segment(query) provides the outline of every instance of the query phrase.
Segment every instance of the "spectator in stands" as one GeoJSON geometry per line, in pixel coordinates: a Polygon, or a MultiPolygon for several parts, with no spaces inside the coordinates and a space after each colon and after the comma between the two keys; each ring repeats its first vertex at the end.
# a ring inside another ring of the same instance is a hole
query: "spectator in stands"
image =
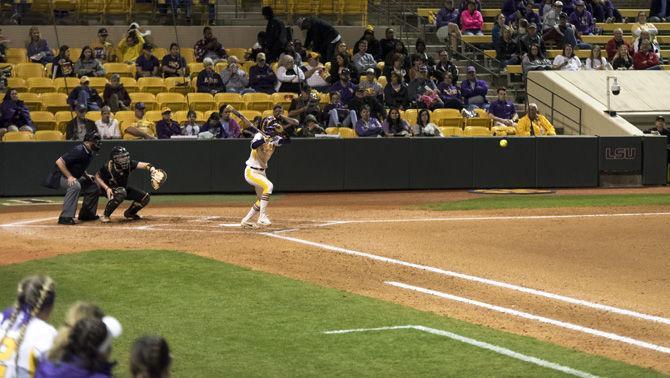
{"type": "Polygon", "coordinates": [[[408,137],[412,135],[409,124],[404,120],[400,116],[400,111],[397,107],[393,107],[389,110],[387,119],[383,122],[382,127],[386,135],[398,137],[408,137]]]}
{"type": "Polygon", "coordinates": [[[407,87],[400,75],[396,72],[392,72],[390,77],[390,81],[384,89],[384,95],[385,103],[388,107],[393,108],[406,109],[409,105],[409,101],[407,87]]]}
{"type": "Polygon", "coordinates": [[[424,67],[425,65],[420,57],[416,56],[412,56],[412,65],[408,71],[409,82],[412,83],[410,82],[416,79],[416,78],[420,76],[420,71],[421,67],[424,67]]]}
{"type": "Polygon", "coordinates": [[[293,58],[294,59],[294,63],[298,66],[302,66],[302,57],[295,49],[295,44],[293,41],[289,41],[286,46],[284,52],[281,53],[279,57],[279,61],[281,62],[283,60],[284,56],[289,56],[293,58]]]}
{"type": "Polygon", "coordinates": [[[121,332],[120,324],[114,319],[116,327],[109,325],[110,321],[106,318],[100,319],[96,317],[85,317],[74,324],[68,341],[62,347],[64,351],[57,353],[63,357],[56,360],[50,358],[42,360],[35,375],[36,377],[45,378],[72,377],[96,377],[100,378],[112,376],[112,370],[115,364],[109,360],[111,353],[111,340],[119,336],[121,332]]]}
{"type": "Polygon", "coordinates": [[[483,18],[481,13],[476,9],[477,3],[473,0],[468,0],[467,5],[467,9],[461,13],[460,18],[460,23],[462,34],[467,35],[483,35],[482,26],[483,28],[483,18]]]}
{"type": "MultiPolygon", "coordinates": [[[[266,52],[268,61],[271,62],[277,61],[280,55],[284,50],[289,40],[286,27],[284,23],[274,15],[273,9],[269,6],[262,7],[262,14],[268,22],[266,28],[266,39],[263,45],[267,50],[266,52]]],[[[303,45],[307,48],[309,48],[309,44],[307,42],[303,45]]]]}
{"type": "Polygon", "coordinates": [[[99,28],[97,35],[98,39],[92,42],[91,46],[93,50],[93,57],[102,63],[113,62],[116,58],[113,45],[108,39],[109,34],[106,28],[99,28]]]}
{"type": "Polygon", "coordinates": [[[212,112],[207,120],[200,129],[200,133],[199,133],[198,137],[204,139],[210,139],[214,138],[214,133],[218,131],[218,135],[221,135],[220,130],[221,126],[220,121],[220,116],[218,112],[212,112]],[[212,129],[212,131],[209,130],[212,129]]]}
{"type": "Polygon", "coordinates": [[[330,88],[329,79],[329,73],[319,61],[317,53],[309,53],[308,60],[308,65],[301,67],[305,75],[307,85],[311,88],[319,92],[326,92],[330,88]]]}
{"type": "Polygon", "coordinates": [[[517,20],[525,19],[529,24],[541,25],[541,19],[539,15],[533,11],[533,1],[528,1],[525,6],[519,9],[508,18],[507,23],[513,23],[517,20]]]}
{"type": "Polygon", "coordinates": [[[374,58],[371,54],[367,52],[368,45],[366,40],[361,40],[358,46],[359,48],[357,53],[353,57],[353,64],[358,74],[359,75],[363,75],[368,68],[372,68],[376,70],[376,66],[377,64],[374,58]]]}
{"type": "Polygon", "coordinates": [[[507,18],[511,16],[516,12],[521,9],[525,8],[525,5],[526,1],[524,0],[505,0],[502,5],[501,10],[502,14],[507,18]]]}
{"type": "Polygon", "coordinates": [[[314,137],[320,134],[325,134],[325,130],[318,124],[317,118],[314,115],[310,114],[305,117],[304,127],[302,127],[302,131],[300,136],[305,137],[314,137]]]}
{"type": "Polygon", "coordinates": [[[592,14],[586,9],[585,4],[583,0],[577,0],[575,4],[576,6],[575,11],[570,15],[569,22],[575,26],[576,32],[576,36],[579,40],[583,35],[593,35],[595,30],[595,23],[592,14]]]}
{"type": "Polygon", "coordinates": [[[482,108],[486,109],[488,106],[488,101],[486,98],[488,91],[488,84],[483,80],[477,79],[475,67],[469,66],[467,69],[467,75],[466,79],[462,81],[461,87],[461,91],[464,101],[464,105],[471,110],[475,108],[482,108]]]}
{"type": "Polygon", "coordinates": [[[160,61],[152,54],[153,46],[149,43],[144,43],[142,50],[142,54],[137,58],[135,62],[136,70],[136,78],[138,79],[142,77],[159,77],[160,61]]]}
{"type": "Polygon", "coordinates": [[[127,134],[134,138],[145,139],[156,139],[155,135],[156,133],[156,128],[155,123],[145,120],[146,109],[145,103],[139,102],[134,104],[134,111],[136,120],[132,123],[123,122],[120,127],[123,136],[127,134]]]}
{"type": "Polygon", "coordinates": [[[340,92],[330,92],[330,102],[324,107],[321,116],[321,121],[329,127],[352,126],[351,113],[347,106],[340,101],[340,92]]]}
{"type": "Polygon", "coordinates": [[[443,107],[453,109],[462,110],[464,107],[461,94],[459,89],[453,82],[450,72],[445,72],[440,83],[439,83],[437,87],[438,93],[444,105],[443,107]]]}
{"type": "Polygon", "coordinates": [[[438,31],[438,35],[442,35],[444,32],[439,29],[446,28],[448,37],[448,41],[440,41],[443,42],[448,42],[452,50],[456,50],[461,36],[461,32],[459,28],[460,20],[460,10],[454,7],[454,0],[444,0],[444,6],[438,12],[436,18],[436,28],[438,31]]]}
{"type": "Polygon", "coordinates": [[[85,106],[88,111],[98,111],[103,102],[95,88],[90,87],[89,82],[89,78],[85,76],[80,77],[80,85],[74,88],[68,96],[67,103],[74,109],[81,105],[85,106]]]}
{"type": "Polygon", "coordinates": [[[228,57],[228,65],[221,73],[221,78],[227,92],[232,93],[241,93],[241,94],[253,92],[253,89],[248,88],[249,80],[245,71],[240,68],[237,57],[232,55],[228,57]]]}
{"type": "Polygon", "coordinates": [[[545,58],[537,44],[531,44],[529,53],[525,54],[522,60],[522,67],[524,74],[532,70],[548,70],[553,69],[553,65],[549,60],[545,58]]]}
{"type": "Polygon", "coordinates": [[[584,66],[584,70],[611,70],[612,66],[607,62],[606,58],[602,56],[602,51],[600,45],[595,45],[591,51],[590,57],[586,59],[586,62],[584,66]]]}
{"type": "Polygon", "coordinates": [[[670,17],[670,4],[668,4],[668,0],[652,0],[650,7],[650,21],[655,22],[667,22],[670,17]]]}
{"type": "Polygon", "coordinates": [[[354,96],[355,91],[357,87],[351,81],[350,75],[350,71],[347,67],[340,72],[339,81],[333,84],[330,89],[330,92],[339,92],[341,101],[345,104],[348,104],[354,96]]]}
{"type": "Polygon", "coordinates": [[[172,43],[170,46],[169,54],[166,54],[162,59],[161,66],[163,77],[183,77],[187,76],[188,67],[184,58],[180,53],[180,46],[176,43],[172,43]]]}
{"type": "Polygon", "coordinates": [[[51,50],[48,45],[47,41],[41,38],[41,35],[38,27],[34,26],[29,29],[29,35],[30,41],[26,44],[27,54],[30,62],[43,64],[44,65],[53,61],[53,54],[51,50]]]}
{"type": "Polygon", "coordinates": [[[103,101],[114,113],[120,110],[128,110],[131,103],[130,97],[126,89],[120,81],[120,77],[117,73],[110,76],[110,83],[106,84],[103,93],[103,101]]]}
{"type": "Polygon", "coordinates": [[[142,53],[142,48],[145,43],[144,39],[140,32],[136,29],[129,29],[118,45],[118,51],[120,55],[120,60],[125,63],[134,65],[136,60],[139,58],[142,53]]]}
{"type": "Polygon", "coordinates": [[[349,59],[348,55],[340,53],[338,53],[335,58],[335,61],[331,65],[329,73],[329,82],[334,84],[340,80],[340,74],[345,68],[351,72],[355,72],[355,68],[349,59]]]}
{"type": "Polygon", "coordinates": [[[442,136],[440,130],[435,124],[430,121],[430,113],[428,109],[422,109],[418,112],[416,124],[412,126],[412,136],[435,137],[442,136]]]}
{"type": "Polygon", "coordinates": [[[385,61],[386,57],[391,53],[395,51],[395,46],[399,41],[399,39],[396,39],[394,35],[394,29],[388,27],[385,32],[385,38],[381,39],[380,44],[381,53],[379,58],[376,58],[377,61],[385,61]]]}
{"type": "Polygon", "coordinates": [[[656,118],[654,127],[646,130],[643,132],[646,134],[658,135],[662,135],[666,136],[668,153],[667,154],[667,163],[670,164],[670,130],[667,129],[664,117],[660,115],[656,117],[656,118]]]}
{"type": "Polygon", "coordinates": [[[364,88],[359,85],[356,89],[355,96],[348,104],[348,108],[354,112],[351,116],[352,122],[356,124],[357,119],[361,114],[363,106],[368,106],[373,118],[383,121],[386,117],[386,111],[383,105],[377,98],[366,93],[364,88]]]}
{"type": "Polygon", "coordinates": [[[52,68],[52,77],[53,79],[61,77],[76,77],[74,69],[74,65],[70,57],[70,49],[66,44],[60,47],[58,56],[55,57],[52,68]]]}
{"type": "Polygon", "coordinates": [[[360,51],[359,46],[364,39],[367,43],[367,52],[373,56],[375,60],[379,60],[383,59],[381,55],[381,47],[379,41],[375,37],[374,32],[374,28],[372,25],[368,25],[365,30],[362,37],[356,42],[353,48],[354,51],[360,51]]]}
{"type": "MultiPolygon", "coordinates": [[[[219,110],[220,118],[219,123],[221,127],[215,133],[215,138],[225,139],[230,138],[239,138],[241,133],[241,127],[235,119],[231,117],[231,114],[235,114],[236,116],[240,117],[239,113],[233,106],[229,105],[222,105],[219,110]]],[[[211,127],[208,131],[212,132],[211,127]]]]}
{"type": "Polygon", "coordinates": [[[27,131],[34,132],[35,128],[31,119],[30,113],[24,102],[19,99],[19,96],[17,91],[11,88],[6,91],[0,110],[1,121],[0,126],[0,139],[5,132],[10,131],[27,131]]]}
{"type": "Polygon", "coordinates": [[[614,56],[612,60],[612,66],[614,70],[627,70],[633,68],[633,58],[630,54],[629,48],[625,45],[621,44],[617,52],[614,56]]]}
{"type": "MultiPolygon", "coordinates": [[[[507,65],[515,65],[520,63],[519,50],[520,52],[519,46],[516,41],[512,37],[512,30],[508,25],[503,28],[501,39],[496,49],[496,58],[500,63],[500,69],[504,70],[507,65]]],[[[534,43],[527,35],[523,43],[530,43],[534,43]]],[[[527,52],[525,50],[521,53],[527,52]]],[[[536,37],[537,33],[535,33],[536,37]]]]}
{"type": "Polygon", "coordinates": [[[650,41],[645,39],[646,40],[642,40],[639,51],[636,52],[634,56],[634,70],[659,70],[661,69],[658,57],[651,49],[651,45],[650,41]]]}
{"type": "Polygon", "coordinates": [[[158,139],[170,139],[174,135],[181,135],[181,129],[176,121],[172,120],[171,116],[172,112],[169,107],[164,107],[161,113],[162,119],[156,123],[156,130],[158,139]]]}
{"type": "Polygon", "coordinates": [[[165,378],[170,377],[170,369],[172,358],[169,347],[165,339],[159,336],[145,336],[136,340],[132,348],[130,358],[130,371],[133,378],[165,378]]]}
{"type": "Polygon", "coordinates": [[[559,47],[563,47],[567,44],[578,47],[581,49],[591,49],[590,45],[581,42],[577,39],[575,27],[567,22],[567,14],[562,12],[559,16],[559,25],[545,33],[542,38],[546,42],[551,42],[557,44],[559,47]]]}
{"type": "Polygon", "coordinates": [[[181,134],[187,136],[197,136],[200,132],[201,125],[197,121],[197,113],[193,110],[189,110],[187,114],[187,119],[181,127],[181,134]]]}
{"type": "Polygon", "coordinates": [[[114,119],[112,116],[111,110],[109,106],[103,106],[101,110],[101,119],[95,121],[95,125],[98,133],[102,139],[120,139],[121,137],[118,120],[114,119]]]}
{"type": "Polygon", "coordinates": [[[214,63],[212,58],[205,58],[203,61],[204,69],[198,74],[196,84],[197,82],[197,91],[204,93],[210,93],[213,95],[220,92],[225,92],[225,87],[223,83],[222,79],[220,75],[214,71],[214,63]]]}
{"type": "Polygon", "coordinates": [[[411,63],[407,49],[402,41],[399,41],[395,46],[395,51],[387,56],[385,62],[385,67],[393,65],[393,61],[397,58],[397,54],[403,57],[403,68],[408,69],[411,63]]]}
{"type": "Polygon", "coordinates": [[[5,37],[2,33],[2,31],[0,28],[0,62],[5,63],[7,62],[6,56],[7,44],[11,41],[5,37]]]}
{"type": "Polygon", "coordinates": [[[444,75],[448,71],[451,75],[453,85],[456,85],[458,77],[458,69],[455,64],[451,61],[449,53],[446,49],[441,49],[438,53],[439,60],[435,67],[435,71],[444,75]]]}
{"type": "Polygon", "coordinates": [[[86,114],[88,109],[85,105],[81,104],[76,106],[76,116],[71,121],[67,123],[66,128],[66,140],[83,141],[86,134],[90,132],[97,132],[97,128],[94,122],[86,118],[86,114]]]}
{"type": "Polygon", "coordinates": [[[610,23],[615,22],[622,22],[622,17],[620,13],[613,4],[611,0],[586,0],[589,11],[591,12],[596,22],[610,23]]]}
{"type": "Polygon", "coordinates": [[[294,63],[294,59],[290,55],[285,55],[282,60],[280,60],[276,73],[277,81],[275,88],[277,92],[283,92],[300,93],[301,86],[305,81],[305,76],[303,71],[294,63]]]}
{"type": "Polygon", "coordinates": [[[546,54],[546,47],[544,41],[542,37],[538,32],[537,25],[529,22],[526,35],[519,39],[519,49],[521,54],[527,53],[531,44],[536,43],[540,48],[542,54],[546,54]]]}
{"type": "Polygon", "coordinates": [[[408,98],[410,102],[414,102],[419,106],[423,106],[423,102],[421,100],[421,96],[426,92],[433,92],[437,93],[437,86],[433,80],[428,77],[428,70],[426,66],[422,66],[419,68],[419,72],[416,78],[409,83],[408,88],[408,98]]]}
{"type": "Polygon", "coordinates": [[[544,23],[544,17],[546,14],[554,9],[554,5],[555,1],[553,0],[543,0],[538,3],[537,4],[539,11],[538,9],[539,16],[543,19],[542,23],[544,23]]]}
{"type": "Polygon", "coordinates": [[[661,60],[660,47],[656,38],[652,38],[651,34],[647,31],[641,31],[640,36],[634,40],[632,47],[634,52],[636,53],[639,51],[642,41],[648,41],[650,46],[650,50],[657,55],[660,63],[661,60]]]}
{"type": "Polygon", "coordinates": [[[561,54],[558,55],[554,58],[553,65],[554,70],[571,71],[577,71],[582,69],[582,65],[581,61],[574,53],[573,46],[569,44],[566,44],[563,49],[561,54]]]}
{"type": "Polygon", "coordinates": [[[424,40],[418,37],[415,44],[415,54],[413,54],[412,58],[419,57],[423,63],[423,64],[427,66],[430,72],[434,71],[435,65],[435,61],[433,57],[427,54],[426,49],[426,44],[424,40]]]}
{"type": "Polygon", "coordinates": [[[271,94],[275,92],[275,87],[277,80],[275,73],[266,62],[266,54],[261,52],[256,55],[256,62],[258,63],[250,68],[250,73],[249,84],[253,91],[271,94]]]}
{"type": "Polygon", "coordinates": [[[370,106],[366,105],[362,105],[360,112],[360,118],[357,120],[355,129],[356,133],[359,137],[367,137],[384,136],[384,131],[379,120],[376,118],[371,116],[371,111],[370,106]]]}
{"type": "Polygon", "coordinates": [[[563,1],[555,1],[552,8],[548,11],[544,12],[542,22],[543,27],[542,32],[543,34],[559,25],[560,15],[563,10],[563,1]]]}
{"type": "Polygon", "coordinates": [[[518,116],[515,105],[511,101],[507,99],[507,90],[504,86],[497,89],[497,99],[492,102],[488,110],[489,117],[493,120],[495,126],[514,126],[514,122],[518,120],[518,116]]]}
{"type": "Polygon", "coordinates": [[[503,28],[506,26],[506,18],[504,14],[498,13],[495,18],[495,21],[491,31],[492,37],[492,45],[493,49],[497,49],[499,45],[503,28]]]}
{"type": "Polygon", "coordinates": [[[633,51],[631,46],[623,37],[623,30],[620,28],[616,28],[613,32],[613,39],[609,40],[606,46],[607,56],[608,60],[612,61],[612,60],[617,53],[620,46],[624,45],[628,51],[633,51]]]}
{"type": "Polygon", "coordinates": [[[278,122],[283,126],[285,133],[291,136],[296,136],[296,131],[299,126],[299,121],[294,118],[286,116],[283,106],[280,104],[275,104],[273,108],[273,115],[278,122]]]}
{"type": "Polygon", "coordinates": [[[196,42],[194,49],[194,54],[197,62],[204,62],[204,58],[209,58],[213,61],[216,61],[227,58],[226,52],[222,45],[213,35],[211,27],[207,26],[203,28],[203,38],[196,42]]]}
{"type": "Polygon", "coordinates": [[[260,31],[257,35],[257,41],[252,45],[251,49],[246,52],[245,55],[245,60],[250,61],[255,61],[258,59],[256,59],[258,54],[264,51],[263,45],[265,38],[265,33],[264,31],[260,31]]]}
{"type": "Polygon", "coordinates": [[[342,54],[348,57],[351,62],[353,55],[348,49],[346,42],[342,40],[340,40],[336,45],[336,49],[333,58],[331,62],[335,62],[336,57],[338,54],[342,54]]]}
{"type": "Polygon", "coordinates": [[[304,124],[307,115],[314,115],[315,117],[319,117],[322,111],[320,105],[320,98],[316,92],[312,93],[312,89],[307,86],[303,86],[298,97],[292,99],[288,111],[288,116],[292,118],[297,118],[300,124],[304,124]]]}
{"type": "Polygon", "coordinates": [[[397,74],[400,78],[402,82],[409,82],[409,76],[408,71],[404,69],[405,57],[400,54],[395,54],[391,64],[385,64],[384,73],[387,78],[390,78],[393,73],[397,74]]]}
{"type": "Polygon", "coordinates": [[[366,72],[365,78],[360,81],[359,86],[363,87],[368,95],[375,96],[379,101],[383,103],[383,98],[384,96],[382,87],[375,77],[375,71],[372,69],[368,69],[366,72]]]}
{"type": "Polygon", "coordinates": [[[521,136],[531,136],[552,135],[556,135],[554,127],[544,115],[540,114],[536,103],[529,103],[526,115],[520,118],[516,126],[516,135],[521,136]]]}
{"type": "MultiPolygon", "coordinates": [[[[298,24],[301,30],[305,31],[306,37],[303,45],[305,49],[310,49],[312,46],[312,51],[316,52],[320,55],[322,63],[333,61],[337,52],[337,46],[342,40],[340,34],[332,25],[321,19],[314,17],[309,17],[300,21],[298,24]]],[[[346,44],[345,47],[346,52],[346,44]]]]}
{"type": "Polygon", "coordinates": [[[650,32],[649,33],[652,38],[658,34],[658,30],[654,24],[647,22],[646,12],[642,11],[638,13],[637,22],[631,25],[631,33],[636,37],[640,37],[641,32],[644,31],[650,32]]]}
{"type": "Polygon", "coordinates": [[[88,46],[84,46],[82,50],[81,54],[74,67],[75,72],[78,77],[86,76],[93,77],[105,77],[105,71],[100,61],[94,57],[94,52],[92,48],[88,46]]]}

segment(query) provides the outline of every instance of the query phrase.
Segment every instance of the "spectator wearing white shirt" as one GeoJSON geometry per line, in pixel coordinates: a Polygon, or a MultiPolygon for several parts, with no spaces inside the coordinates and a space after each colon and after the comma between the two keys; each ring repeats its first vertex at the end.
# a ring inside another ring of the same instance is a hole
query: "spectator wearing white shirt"
{"type": "Polygon", "coordinates": [[[109,106],[104,106],[101,110],[101,119],[96,121],[95,124],[96,128],[102,139],[121,139],[121,135],[118,120],[114,119],[111,114],[111,110],[109,106]]]}
{"type": "Polygon", "coordinates": [[[277,92],[283,92],[300,93],[300,86],[305,80],[305,76],[303,72],[294,62],[294,58],[285,54],[280,62],[276,72],[277,82],[275,88],[277,92]]]}
{"type": "Polygon", "coordinates": [[[310,53],[308,57],[308,65],[301,67],[305,74],[306,82],[310,88],[314,89],[320,92],[324,92],[328,90],[330,86],[329,82],[327,80],[329,76],[329,72],[325,68],[318,60],[318,54],[314,53],[310,53]]]}
{"type": "Polygon", "coordinates": [[[573,46],[566,43],[563,49],[562,54],[558,55],[554,58],[553,65],[554,70],[571,71],[577,71],[582,68],[582,64],[580,60],[574,53],[573,46]]]}
{"type": "Polygon", "coordinates": [[[365,74],[366,70],[370,68],[376,69],[377,63],[374,58],[371,54],[367,53],[368,44],[367,40],[361,40],[359,43],[359,50],[353,57],[353,63],[359,75],[365,74]]]}
{"type": "Polygon", "coordinates": [[[586,59],[586,62],[584,66],[584,70],[610,70],[612,69],[611,65],[607,62],[606,58],[602,56],[602,51],[600,46],[596,45],[591,50],[590,57],[586,59]]]}
{"type": "Polygon", "coordinates": [[[197,115],[195,111],[189,110],[187,114],[187,119],[185,123],[181,128],[182,135],[189,136],[197,136],[200,131],[200,126],[197,122],[197,115]]]}

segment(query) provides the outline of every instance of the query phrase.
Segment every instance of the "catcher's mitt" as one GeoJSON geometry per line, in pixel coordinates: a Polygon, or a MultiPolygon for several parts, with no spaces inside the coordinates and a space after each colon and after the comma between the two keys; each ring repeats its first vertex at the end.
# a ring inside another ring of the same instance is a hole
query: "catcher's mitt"
{"type": "Polygon", "coordinates": [[[152,167],[150,171],[151,177],[151,185],[154,190],[158,190],[162,184],[166,181],[167,177],[167,173],[163,170],[161,169],[157,169],[152,167]]]}

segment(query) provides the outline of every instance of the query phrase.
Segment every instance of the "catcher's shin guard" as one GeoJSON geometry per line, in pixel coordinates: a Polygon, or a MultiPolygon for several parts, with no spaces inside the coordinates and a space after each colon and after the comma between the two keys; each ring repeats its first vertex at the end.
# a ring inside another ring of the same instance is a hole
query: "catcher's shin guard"
{"type": "Polygon", "coordinates": [[[124,215],[127,217],[133,217],[150,202],[150,195],[146,192],[143,197],[138,201],[134,201],[129,208],[125,211],[124,215]]]}
{"type": "Polygon", "coordinates": [[[108,217],[112,214],[125,199],[127,195],[126,188],[118,187],[113,189],[113,197],[108,202],[105,208],[104,213],[105,216],[108,217]]]}

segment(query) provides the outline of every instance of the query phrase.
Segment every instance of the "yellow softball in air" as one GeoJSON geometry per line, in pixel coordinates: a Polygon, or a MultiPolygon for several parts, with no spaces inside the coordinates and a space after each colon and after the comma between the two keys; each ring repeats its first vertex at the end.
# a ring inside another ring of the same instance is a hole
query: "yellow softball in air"
{"type": "Polygon", "coordinates": [[[501,139],[499,143],[500,147],[504,147],[503,148],[507,147],[508,143],[506,139],[501,139]]]}

